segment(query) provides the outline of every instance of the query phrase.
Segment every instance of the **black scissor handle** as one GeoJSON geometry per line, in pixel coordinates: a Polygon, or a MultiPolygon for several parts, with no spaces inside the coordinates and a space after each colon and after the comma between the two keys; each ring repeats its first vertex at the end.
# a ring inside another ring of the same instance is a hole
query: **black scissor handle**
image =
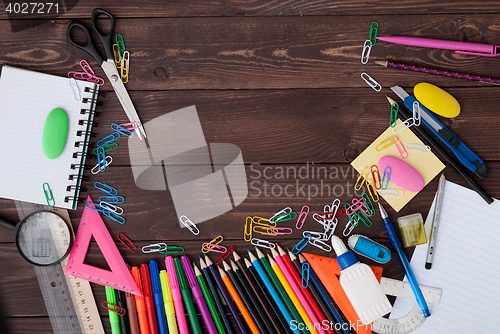
{"type": "Polygon", "coordinates": [[[100,67],[103,61],[103,59],[102,58],[95,48],[91,40],[91,38],[89,30],[79,21],[75,19],[70,22],[67,33],[67,39],[70,43],[79,48],[86,51],[91,55],[92,55],[99,65],[100,67]],[[71,31],[74,27],[78,27],[82,29],[85,33],[87,37],[87,43],[84,45],[77,44],[72,38],[71,35],[71,31]]]}
{"type": "Polygon", "coordinates": [[[92,24],[93,28],[99,37],[104,48],[106,53],[107,59],[114,59],[114,55],[112,47],[112,37],[114,29],[115,24],[115,20],[112,14],[102,9],[97,8],[92,11],[92,24]],[[111,27],[109,32],[105,35],[98,30],[97,25],[97,17],[102,14],[109,17],[111,21],[111,27]]]}

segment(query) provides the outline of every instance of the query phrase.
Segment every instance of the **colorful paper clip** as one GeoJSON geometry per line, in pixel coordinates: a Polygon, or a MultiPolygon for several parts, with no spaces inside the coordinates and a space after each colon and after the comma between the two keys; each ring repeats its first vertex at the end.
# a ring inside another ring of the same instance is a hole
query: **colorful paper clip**
{"type": "Polygon", "coordinates": [[[74,78],[70,78],[69,81],[69,85],[72,92],[73,96],[76,101],[80,101],[81,99],[81,97],[77,82],[76,81],[74,78]]]}
{"type": "Polygon", "coordinates": [[[133,137],[133,132],[128,130],[122,126],[115,123],[112,123],[111,125],[111,129],[117,132],[122,135],[129,137],[133,137]]]}
{"type": "Polygon", "coordinates": [[[125,123],[119,125],[130,131],[132,131],[141,127],[142,126],[141,122],[137,121],[133,122],[127,123],[125,123]]]}
{"type": "Polygon", "coordinates": [[[391,105],[390,122],[390,127],[393,128],[396,126],[396,123],[399,110],[399,105],[398,103],[394,103],[391,105]]]}
{"type": "Polygon", "coordinates": [[[184,226],[188,228],[188,230],[194,234],[194,235],[198,235],[200,232],[196,225],[186,216],[185,215],[181,215],[179,218],[179,220],[184,226]]]}
{"type": "Polygon", "coordinates": [[[375,147],[376,151],[381,151],[386,148],[392,145],[393,143],[393,142],[392,138],[396,136],[393,136],[384,140],[379,144],[375,147]]]}
{"type": "Polygon", "coordinates": [[[84,72],[76,72],[72,71],[68,73],[68,77],[93,82],[100,86],[104,85],[104,80],[101,78],[97,77],[91,67],[86,60],[80,60],[80,65],[84,72]]]}
{"type": "Polygon", "coordinates": [[[52,191],[48,183],[43,183],[42,187],[44,192],[45,197],[47,202],[47,205],[54,208],[55,202],[52,191]]]}
{"type": "Polygon", "coordinates": [[[107,161],[104,150],[102,147],[98,147],[98,153],[97,155],[98,159],[98,163],[97,165],[99,169],[99,172],[105,171],[106,165],[107,165],[107,161]]]}
{"type": "Polygon", "coordinates": [[[332,248],[333,247],[329,245],[324,241],[320,239],[312,238],[311,239],[309,243],[311,245],[321,249],[322,250],[326,252],[331,252],[332,248]]]}
{"type": "Polygon", "coordinates": [[[356,191],[359,191],[362,187],[366,180],[369,174],[369,168],[365,166],[359,175],[358,178],[354,187],[356,191]],[[361,184],[360,182],[361,180],[361,184]]]}
{"type": "Polygon", "coordinates": [[[377,190],[380,189],[381,185],[381,179],[378,167],[377,165],[372,165],[370,169],[371,171],[374,184],[374,185],[377,190]]]}
{"type": "Polygon", "coordinates": [[[387,190],[388,183],[390,178],[391,170],[392,169],[388,166],[386,167],[385,167],[382,181],[382,185],[381,190],[387,190]]]}
{"type": "Polygon", "coordinates": [[[227,251],[221,255],[216,259],[215,264],[219,264],[229,256],[235,249],[235,247],[234,246],[230,246],[231,247],[227,248],[227,251]]]}
{"type": "Polygon", "coordinates": [[[129,79],[129,65],[130,55],[128,51],[125,51],[124,56],[121,60],[120,73],[121,79],[123,83],[127,83],[129,79]]]}
{"type": "Polygon", "coordinates": [[[123,212],[123,208],[120,207],[110,203],[104,201],[100,201],[99,205],[104,208],[119,215],[122,215],[124,211],[123,212]]]}
{"type": "Polygon", "coordinates": [[[107,184],[97,181],[94,183],[94,187],[112,196],[114,196],[118,194],[118,191],[114,188],[107,184]]]}
{"type": "Polygon", "coordinates": [[[336,218],[338,219],[344,215],[348,215],[347,214],[345,210],[345,208],[341,208],[336,214],[335,217],[336,218]]]}
{"type": "Polygon", "coordinates": [[[375,80],[365,72],[364,71],[361,75],[361,78],[373,89],[378,92],[382,89],[382,86],[375,80]]]}
{"type": "Polygon", "coordinates": [[[418,101],[414,101],[412,107],[413,117],[415,124],[413,125],[418,126],[419,126],[421,122],[420,104],[419,105],[418,101]]]}
{"type": "Polygon", "coordinates": [[[256,238],[252,238],[251,240],[251,244],[258,247],[263,247],[269,249],[273,249],[277,246],[275,244],[269,241],[261,239],[256,238]]]}
{"type": "Polygon", "coordinates": [[[405,148],[405,147],[397,136],[393,136],[392,139],[392,140],[398,151],[401,157],[404,159],[408,158],[408,153],[405,148]]]}
{"type": "Polygon", "coordinates": [[[319,239],[325,240],[329,240],[334,233],[335,230],[338,223],[338,219],[335,218],[334,221],[330,222],[329,224],[325,226],[325,230],[323,238],[321,238],[319,239]]]}
{"type": "Polygon", "coordinates": [[[123,36],[120,34],[116,34],[115,37],[115,42],[117,46],[118,55],[121,57],[119,58],[123,58],[123,55],[125,51],[125,46],[123,36]]]}
{"type": "Polygon", "coordinates": [[[302,286],[305,290],[308,286],[310,275],[310,267],[309,263],[305,262],[303,263],[302,264],[302,286]]]}
{"type": "Polygon", "coordinates": [[[427,153],[431,152],[431,147],[429,146],[417,143],[411,143],[406,145],[406,149],[423,153],[427,153]]]}
{"type": "Polygon", "coordinates": [[[324,239],[325,237],[325,233],[314,231],[303,231],[303,237],[307,237],[305,236],[309,235],[313,238],[320,239],[324,239]]]}
{"type": "Polygon", "coordinates": [[[148,253],[159,252],[161,247],[167,247],[167,244],[162,242],[163,243],[158,243],[147,245],[142,247],[142,252],[144,253],[148,253]]]}
{"type": "MultiPolygon", "coordinates": [[[[103,150],[106,152],[112,151],[118,148],[118,144],[116,143],[109,143],[99,146],[105,149],[103,150]]],[[[98,147],[94,148],[93,153],[94,155],[98,155],[97,154],[98,147]]]]}
{"type": "Polygon", "coordinates": [[[408,118],[408,119],[398,125],[397,125],[393,128],[392,129],[393,133],[397,133],[402,131],[414,125],[415,123],[414,119],[412,118],[408,118]]]}
{"type": "Polygon", "coordinates": [[[258,226],[253,226],[253,232],[258,233],[263,235],[276,236],[276,234],[270,233],[268,232],[268,228],[276,228],[272,226],[268,226],[256,225],[258,226]]]}
{"type": "Polygon", "coordinates": [[[125,223],[125,218],[109,210],[105,209],[103,212],[104,215],[118,223],[123,224],[125,223]]]}
{"type": "Polygon", "coordinates": [[[272,235],[285,235],[292,234],[293,232],[292,228],[286,227],[268,227],[266,232],[272,235]]]}
{"type": "MultiPolygon", "coordinates": [[[[101,172],[101,166],[99,162],[91,169],[91,173],[95,175],[101,172]]],[[[105,156],[105,163],[103,171],[104,171],[106,167],[110,165],[112,163],[113,159],[111,156],[105,156]]],[[[99,158],[99,155],[98,156],[99,158]]]]}
{"type": "Polygon", "coordinates": [[[281,222],[292,220],[298,217],[296,212],[288,212],[290,213],[285,213],[281,215],[277,216],[273,216],[269,221],[272,223],[276,223],[281,222]]]}
{"type": "Polygon", "coordinates": [[[371,25],[369,35],[370,44],[373,46],[376,44],[377,39],[378,27],[378,23],[374,21],[371,25]]]}
{"type": "Polygon", "coordinates": [[[325,205],[324,208],[324,212],[323,217],[320,217],[320,219],[323,219],[329,221],[327,222],[332,222],[336,215],[341,203],[340,199],[335,199],[332,203],[332,205],[325,205]]]}
{"type": "Polygon", "coordinates": [[[223,241],[223,237],[220,235],[219,235],[213,239],[209,242],[202,245],[202,252],[206,254],[207,253],[214,247],[218,245],[223,241]],[[214,246],[212,247],[205,247],[205,245],[211,246],[212,245],[214,246]]]}
{"type": "Polygon", "coordinates": [[[357,213],[356,213],[358,217],[358,225],[360,220],[362,222],[368,227],[371,227],[373,224],[366,214],[362,211],[361,211],[357,213]]]}
{"type": "Polygon", "coordinates": [[[375,216],[375,212],[376,213],[372,202],[368,195],[369,194],[363,193],[361,198],[363,200],[366,211],[362,209],[362,210],[367,216],[371,217],[375,216]]]}
{"type": "Polygon", "coordinates": [[[385,189],[379,191],[379,194],[384,197],[401,197],[405,194],[404,193],[402,190],[398,189],[385,189]]]}
{"type": "Polygon", "coordinates": [[[118,240],[124,244],[131,252],[135,252],[137,251],[137,247],[135,245],[124,233],[121,232],[117,234],[117,236],[118,240]]]}
{"type": "Polygon", "coordinates": [[[312,237],[311,235],[306,235],[308,236],[304,236],[292,249],[292,252],[296,255],[311,241],[312,237]]]}
{"type": "Polygon", "coordinates": [[[105,301],[103,301],[101,305],[106,309],[119,315],[120,316],[122,316],[126,314],[126,310],[123,308],[119,306],[109,302],[105,301]]]}
{"type": "Polygon", "coordinates": [[[120,204],[124,203],[124,197],[122,196],[100,196],[99,199],[100,202],[105,202],[115,204],[120,204]]]}
{"type": "Polygon", "coordinates": [[[112,47],[113,47],[113,51],[115,64],[117,68],[120,68],[121,64],[121,55],[118,50],[119,48],[117,44],[113,44],[112,47]]]}
{"type": "Polygon", "coordinates": [[[374,186],[371,180],[368,179],[366,182],[367,184],[368,194],[369,194],[372,201],[377,202],[379,201],[379,197],[377,191],[374,186]]]}
{"type": "Polygon", "coordinates": [[[309,206],[305,205],[302,208],[297,220],[296,224],[296,228],[300,230],[303,226],[310,210],[309,206]]]}
{"type": "Polygon", "coordinates": [[[349,236],[352,231],[353,230],[355,226],[352,224],[351,223],[350,219],[346,224],[346,225],[343,231],[343,236],[349,236]]]}
{"type": "Polygon", "coordinates": [[[245,225],[244,228],[244,240],[248,242],[251,240],[252,236],[252,228],[253,218],[250,216],[249,215],[246,219],[245,225]]]}
{"type": "Polygon", "coordinates": [[[353,204],[348,203],[345,203],[344,207],[345,207],[347,215],[350,216],[361,209],[365,204],[360,200],[356,198],[353,198],[352,203],[353,204]]]}
{"type": "Polygon", "coordinates": [[[208,243],[203,243],[201,248],[203,253],[207,253],[210,251],[212,251],[218,253],[225,253],[227,250],[227,248],[221,245],[208,243]]]}
{"type": "Polygon", "coordinates": [[[179,246],[161,246],[159,249],[159,253],[164,254],[180,254],[184,252],[185,250],[183,247],[179,246]]]}
{"type": "Polygon", "coordinates": [[[371,46],[371,42],[368,38],[368,40],[365,40],[362,51],[361,58],[361,63],[363,64],[367,64],[368,62],[371,51],[372,45],[371,46]]]}
{"type": "Polygon", "coordinates": [[[255,224],[268,227],[276,227],[278,223],[274,222],[270,222],[270,220],[266,218],[255,216],[253,216],[252,219],[252,223],[255,224]]]}
{"type": "Polygon", "coordinates": [[[274,223],[279,221],[285,217],[285,214],[290,213],[293,211],[290,207],[287,207],[275,213],[269,220],[270,222],[274,223]],[[278,220],[278,217],[282,217],[280,218],[278,220]]]}
{"type": "Polygon", "coordinates": [[[111,143],[114,141],[115,141],[120,138],[120,132],[114,131],[116,132],[114,132],[98,141],[97,144],[98,148],[103,146],[103,145],[111,143]]]}

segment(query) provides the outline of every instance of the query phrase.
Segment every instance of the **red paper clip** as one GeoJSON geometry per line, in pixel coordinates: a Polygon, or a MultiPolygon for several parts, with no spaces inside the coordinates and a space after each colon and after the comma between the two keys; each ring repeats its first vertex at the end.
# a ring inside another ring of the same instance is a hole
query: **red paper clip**
{"type": "Polygon", "coordinates": [[[117,236],[118,240],[122,242],[130,251],[135,252],[137,251],[137,247],[135,245],[125,234],[120,232],[117,236]],[[130,243],[130,247],[129,245],[130,243]]]}
{"type": "Polygon", "coordinates": [[[380,190],[381,186],[381,179],[378,167],[377,165],[372,165],[371,167],[371,171],[374,184],[375,188],[378,190],[380,190]]]}
{"type": "Polygon", "coordinates": [[[220,256],[219,257],[215,262],[215,264],[219,264],[231,254],[234,250],[235,249],[234,246],[230,246],[225,253],[224,253],[220,256]]]}
{"type": "Polygon", "coordinates": [[[103,301],[101,305],[106,309],[119,315],[119,316],[123,316],[126,314],[126,310],[119,306],[109,302],[105,301],[103,301]],[[116,308],[118,310],[115,310],[116,308]],[[115,309],[113,309],[114,307],[115,309]]]}
{"type": "Polygon", "coordinates": [[[335,215],[335,219],[336,217],[337,219],[344,215],[347,215],[345,208],[341,208],[340,211],[339,209],[335,215]]]}

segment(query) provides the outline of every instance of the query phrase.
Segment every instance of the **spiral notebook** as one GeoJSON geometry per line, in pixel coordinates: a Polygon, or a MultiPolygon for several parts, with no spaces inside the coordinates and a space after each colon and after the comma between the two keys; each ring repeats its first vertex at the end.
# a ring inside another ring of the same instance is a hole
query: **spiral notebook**
{"type": "Polygon", "coordinates": [[[54,206],[67,209],[76,209],[91,130],[98,91],[98,86],[94,83],[51,75],[0,65],[0,197],[40,204],[48,204],[44,185],[52,194],[54,206]],[[47,116],[54,108],[62,108],[67,114],[69,123],[67,140],[61,155],[54,159],[50,159],[45,156],[42,149],[42,135],[47,116]]]}

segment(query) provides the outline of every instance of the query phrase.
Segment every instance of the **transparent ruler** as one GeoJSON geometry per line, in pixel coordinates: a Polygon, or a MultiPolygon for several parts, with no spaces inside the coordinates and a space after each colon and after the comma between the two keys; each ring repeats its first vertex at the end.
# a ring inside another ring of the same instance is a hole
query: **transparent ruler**
{"type": "MultiPolygon", "coordinates": [[[[105,334],[104,330],[90,285],[88,281],[73,277],[64,275],[64,270],[67,263],[67,258],[58,264],[49,266],[34,266],[42,294],[53,329],[55,334],[66,334],[71,333],[80,334],[105,334]]],[[[16,207],[21,220],[29,214],[36,211],[45,210],[55,212],[68,221],[70,220],[67,210],[59,209],[25,202],[15,201],[16,207]]]]}

